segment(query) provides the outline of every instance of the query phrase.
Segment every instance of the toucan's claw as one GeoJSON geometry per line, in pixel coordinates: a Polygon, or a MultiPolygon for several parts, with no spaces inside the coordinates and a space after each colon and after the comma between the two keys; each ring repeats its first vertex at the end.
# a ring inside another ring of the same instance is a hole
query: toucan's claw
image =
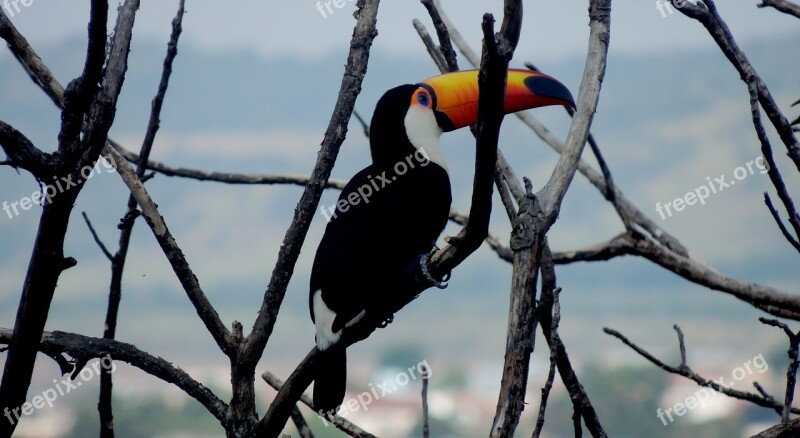
{"type": "Polygon", "coordinates": [[[447,283],[451,276],[449,272],[440,280],[435,279],[430,273],[428,269],[428,262],[431,256],[433,256],[439,249],[435,244],[430,252],[420,258],[420,269],[425,279],[429,282],[435,287],[439,289],[444,289],[448,287],[448,283],[447,283]]]}

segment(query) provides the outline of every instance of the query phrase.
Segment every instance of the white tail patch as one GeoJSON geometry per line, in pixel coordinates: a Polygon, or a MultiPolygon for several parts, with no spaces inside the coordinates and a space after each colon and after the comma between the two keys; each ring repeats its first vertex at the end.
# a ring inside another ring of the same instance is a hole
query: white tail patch
{"type": "Polygon", "coordinates": [[[338,341],[341,336],[341,330],[333,333],[332,326],[337,315],[326,304],[322,298],[322,290],[317,290],[314,295],[313,302],[313,307],[315,319],[317,348],[322,352],[338,341]]]}

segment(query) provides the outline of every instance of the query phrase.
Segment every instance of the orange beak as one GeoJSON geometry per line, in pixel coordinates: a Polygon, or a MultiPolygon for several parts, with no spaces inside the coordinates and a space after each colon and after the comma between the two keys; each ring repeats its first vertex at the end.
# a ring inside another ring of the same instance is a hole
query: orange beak
{"type": "MultiPolygon", "coordinates": [[[[445,133],[476,123],[478,116],[478,97],[479,93],[478,76],[479,70],[467,70],[436,76],[422,81],[419,85],[429,91],[433,100],[433,108],[439,125],[445,133]]],[[[553,105],[562,105],[575,108],[575,103],[570,92],[563,84],[551,77],[536,71],[517,69],[508,69],[504,112],[508,114],[527,109],[553,105]]]]}

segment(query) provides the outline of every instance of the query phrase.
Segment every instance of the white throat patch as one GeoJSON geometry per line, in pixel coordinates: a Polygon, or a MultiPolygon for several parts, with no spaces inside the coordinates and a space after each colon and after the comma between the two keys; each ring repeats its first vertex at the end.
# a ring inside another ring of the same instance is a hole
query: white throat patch
{"type": "Polygon", "coordinates": [[[447,165],[444,156],[441,151],[439,139],[443,132],[437,123],[433,112],[429,109],[413,105],[410,107],[406,115],[404,122],[408,139],[415,148],[424,151],[431,161],[437,164],[449,173],[447,165]]]}

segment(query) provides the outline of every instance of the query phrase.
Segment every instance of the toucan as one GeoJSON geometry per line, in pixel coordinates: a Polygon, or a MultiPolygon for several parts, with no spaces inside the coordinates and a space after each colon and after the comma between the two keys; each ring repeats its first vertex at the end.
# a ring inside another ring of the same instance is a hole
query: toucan
{"type": "MultiPolygon", "coordinates": [[[[434,76],[419,83],[402,85],[387,91],[377,102],[370,125],[369,138],[372,163],[351,178],[335,204],[320,210],[329,221],[317,250],[311,273],[309,302],[311,318],[316,328],[316,344],[320,353],[315,363],[313,399],[315,410],[326,414],[334,412],[344,399],[346,379],[346,356],[344,347],[336,345],[344,328],[367,316],[378,322],[389,320],[396,311],[439,280],[432,278],[425,268],[425,261],[447,223],[451,202],[451,188],[447,165],[439,145],[440,134],[475,124],[478,117],[478,69],[434,76]]],[[[549,105],[574,106],[573,98],[567,88],[555,79],[536,71],[509,69],[506,82],[505,113],[549,105]]]]}

